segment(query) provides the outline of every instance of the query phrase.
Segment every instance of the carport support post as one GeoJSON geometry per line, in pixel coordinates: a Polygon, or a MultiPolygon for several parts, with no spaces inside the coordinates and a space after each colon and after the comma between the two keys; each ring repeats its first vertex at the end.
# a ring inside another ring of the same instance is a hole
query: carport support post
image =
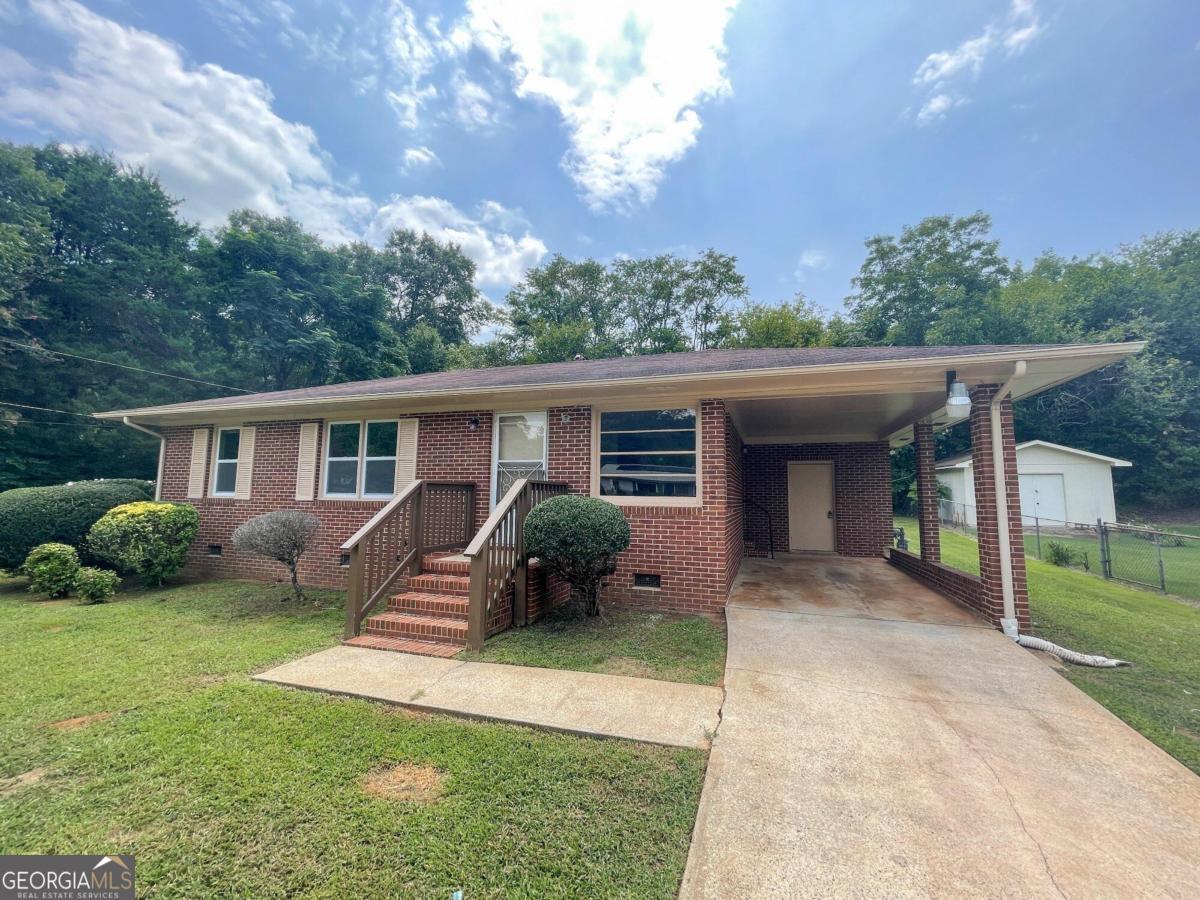
{"type": "Polygon", "coordinates": [[[970,421],[974,486],[975,490],[978,546],[983,611],[990,621],[999,628],[1004,612],[1003,579],[1001,568],[1001,543],[997,516],[998,502],[1007,502],[1008,520],[1013,529],[1009,544],[1015,612],[1020,630],[1025,633],[1029,627],[1028,592],[1023,538],[1020,530],[1021,514],[1011,399],[1005,398],[1000,405],[1001,441],[1003,468],[1004,497],[998,497],[995,483],[992,442],[991,400],[1000,388],[994,384],[984,384],[972,389],[970,421]]]}
{"type": "Polygon", "coordinates": [[[914,445],[916,461],[916,475],[920,553],[922,560],[940,562],[939,504],[935,469],[933,424],[926,422],[917,422],[914,426],[914,445]]]}

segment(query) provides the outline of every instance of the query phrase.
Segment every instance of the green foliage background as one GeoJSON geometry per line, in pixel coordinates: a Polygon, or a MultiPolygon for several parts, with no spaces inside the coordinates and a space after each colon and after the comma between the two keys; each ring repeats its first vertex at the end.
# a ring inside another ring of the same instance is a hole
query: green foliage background
{"type": "MultiPolygon", "coordinates": [[[[687,260],[671,254],[606,263],[555,256],[529,271],[497,308],[474,288],[475,267],[457,246],[399,229],[380,248],[358,242],[331,248],[290,220],[235,210],[222,227],[205,233],[184,221],[155,178],[96,152],[0,144],[0,405],[0,455],[0,489],[96,477],[153,476],[156,441],[116,425],[98,425],[85,416],[93,411],[275,389],[461,368],[729,347],[1034,343],[1147,339],[1148,350],[1127,363],[1098,372],[1018,405],[1018,433],[1130,459],[1135,467],[1117,473],[1120,501],[1157,506],[1200,507],[1200,230],[1156,235],[1110,253],[1067,259],[1048,251],[1026,268],[1004,257],[986,214],[929,217],[895,235],[872,236],[844,313],[830,317],[800,294],[783,303],[752,300],[735,257],[708,249],[687,260]],[[74,359],[63,352],[215,383],[206,385],[74,359]],[[472,342],[489,325],[493,338],[472,342]]],[[[900,452],[894,468],[897,500],[911,487],[911,460],[900,452]]],[[[964,428],[941,437],[945,453],[966,447],[964,428]]]]}

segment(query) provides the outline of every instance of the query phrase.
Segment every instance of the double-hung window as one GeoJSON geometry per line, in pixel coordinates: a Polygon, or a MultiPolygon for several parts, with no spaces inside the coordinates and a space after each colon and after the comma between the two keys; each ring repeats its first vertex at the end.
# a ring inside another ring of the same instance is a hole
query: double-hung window
{"type": "Polygon", "coordinates": [[[241,428],[219,428],[217,435],[212,487],[211,496],[234,496],[237,485],[238,463],[240,444],[241,428]]]}
{"type": "Polygon", "coordinates": [[[601,412],[599,422],[599,492],[601,496],[657,498],[693,498],[697,496],[697,420],[694,408],[601,412]]]}
{"type": "Polygon", "coordinates": [[[398,436],[398,422],[394,420],[334,422],[328,425],[325,460],[324,491],[325,497],[340,498],[386,499],[392,497],[395,491],[398,436]]]}

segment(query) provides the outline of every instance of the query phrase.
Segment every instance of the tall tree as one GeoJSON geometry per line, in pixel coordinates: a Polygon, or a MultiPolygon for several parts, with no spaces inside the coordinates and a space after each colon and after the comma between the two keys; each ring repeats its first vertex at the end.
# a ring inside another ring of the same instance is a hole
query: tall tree
{"type": "Polygon", "coordinates": [[[899,238],[880,234],[866,241],[868,255],[853,283],[857,291],[846,299],[853,322],[862,341],[871,344],[921,345],[962,338],[966,330],[963,321],[985,327],[988,304],[1011,277],[1009,263],[1000,255],[998,242],[989,238],[990,216],[979,212],[966,217],[940,216],[926,218],[917,225],[904,227],[899,238]]]}
{"type": "Polygon", "coordinates": [[[341,248],[339,252],[348,262],[349,271],[361,278],[366,290],[380,290],[387,299],[389,319],[394,329],[402,338],[418,325],[427,325],[436,330],[445,345],[457,344],[468,340],[489,318],[489,307],[474,286],[475,266],[457,245],[440,243],[429,235],[399,228],[391,233],[382,250],[363,243],[354,243],[341,248]]]}
{"type": "Polygon", "coordinates": [[[388,300],[383,290],[350,270],[346,258],[329,249],[292,219],[269,217],[248,209],[231,213],[227,225],[200,240],[195,261],[215,306],[211,327],[222,336],[253,382],[263,389],[279,389],[393,374],[407,367],[394,334],[384,321],[388,300]]]}
{"type": "Polygon", "coordinates": [[[0,488],[85,477],[152,474],[155,443],[124,428],[98,425],[85,417],[93,410],[207,396],[201,386],[96,364],[75,357],[99,358],[135,367],[196,375],[198,360],[192,350],[197,285],[187,261],[195,230],[177,219],[174,202],[148,173],[120,165],[104,155],[52,146],[34,149],[0,145],[0,205],[4,302],[0,320],[0,337],[53,352],[30,350],[8,343],[0,345],[0,401],[10,404],[0,416],[0,488]]]}

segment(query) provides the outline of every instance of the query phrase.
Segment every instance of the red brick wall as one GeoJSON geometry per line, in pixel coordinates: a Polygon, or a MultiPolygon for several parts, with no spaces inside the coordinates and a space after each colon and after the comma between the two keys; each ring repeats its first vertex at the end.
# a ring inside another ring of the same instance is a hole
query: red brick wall
{"type": "MultiPolygon", "coordinates": [[[[990,621],[998,625],[1003,617],[1003,600],[997,508],[991,440],[990,401],[998,389],[998,385],[980,385],[971,391],[972,408],[970,418],[981,587],[981,610],[990,621]]],[[[1023,539],[1021,535],[1021,514],[1011,399],[1005,399],[1001,405],[1001,429],[1006,479],[1009,531],[1015,605],[1019,627],[1024,630],[1029,628],[1028,592],[1023,539]]]]}
{"type": "Polygon", "coordinates": [[[976,611],[983,612],[981,581],[979,577],[948,566],[938,561],[925,559],[908,552],[894,548],[889,551],[889,562],[907,574],[927,584],[935,590],[976,611]]]}
{"type": "MultiPolygon", "coordinates": [[[[890,534],[890,471],[886,444],[866,444],[750,447],[746,454],[721,400],[704,400],[699,410],[702,469],[701,505],[693,507],[622,506],[632,528],[632,544],[605,588],[604,602],[667,611],[719,616],[741,559],[743,545],[742,480],[750,493],[777,511],[776,549],[787,550],[786,463],[788,459],[833,459],[838,500],[838,551],[858,555],[879,555],[888,544],[890,534]],[[660,590],[633,589],[634,573],[659,574],[660,590]]],[[[300,422],[258,423],[251,499],[207,498],[192,501],[201,511],[201,530],[189,554],[189,572],[196,575],[283,579],[283,569],[270,561],[238,554],[230,539],[237,524],[274,508],[297,508],[311,511],[324,522],[317,546],[302,563],[302,577],[307,584],[344,587],[346,571],[338,565],[341,544],[382,506],[384,501],[294,500],[300,422]],[[208,544],[223,545],[222,557],[207,556],[208,544]]],[[[476,482],[476,527],[487,517],[490,486],[492,415],[488,410],[420,415],[417,477],[476,482]],[[480,420],[475,432],[468,427],[471,417],[480,420]]],[[[548,478],[567,482],[575,493],[590,493],[592,412],[586,405],[548,409],[548,478]]],[[[163,499],[185,500],[193,428],[168,429],[163,499]]],[[[549,588],[556,600],[562,595],[562,585],[549,588]]]]}
{"type": "MultiPolygon", "coordinates": [[[[205,498],[186,500],[193,427],[166,429],[162,499],[191,502],[199,509],[202,518],[198,535],[189,551],[186,572],[196,576],[281,579],[286,575],[281,564],[235,551],[232,544],[232,531],[244,521],[274,509],[305,509],[323,521],[316,545],[301,561],[301,577],[305,584],[344,588],[347,570],[339,565],[340,545],[384,505],[384,500],[328,500],[300,501],[294,500],[300,421],[249,423],[257,426],[250,500],[208,497],[211,459],[206,459],[205,498]],[[208,556],[208,545],[221,545],[222,556],[208,556]]],[[[476,485],[476,526],[487,517],[491,451],[491,412],[475,411],[419,415],[417,470],[418,478],[474,481],[476,485]],[[480,421],[476,431],[470,431],[469,420],[474,416],[480,421]]],[[[315,489],[319,492],[324,454],[324,428],[322,424],[315,489]]],[[[211,457],[211,439],[206,453],[211,457]]]]}
{"type": "MultiPolygon", "coordinates": [[[[860,443],[748,445],[745,456],[744,477],[746,497],[769,511],[776,551],[789,551],[787,463],[791,461],[831,461],[834,467],[836,530],[835,546],[838,553],[851,556],[881,556],[891,543],[892,516],[890,450],[887,442],[860,443]]],[[[760,509],[752,506],[747,512],[748,535],[753,555],[764,555],[769,543],[767,518],[760,509]]]]}
{"type": "Polygon", "coordinates": [[[725,556],[725,582],[727,591],[731,588],[741,564],[745,548],[745,524],[743,456],[743,443],[731,418],[727,414],[725,423],[726,481],[725,556]]]}
{"type": "Polygon", "coordinates": [[[547,448],[548,480],[568,483],[572,493],[587,495],[590,491],[591,446],[592,432],[592,412],[589,406],[554,407],[548,410],[548,443],[547,448]]]}
{"type": "Polygon", "coordinates": [[[933,562],[940,561],[940,535],[939,508],[935,462],[933,426],[929,423],[915,423],[914,428],[914,448],[916,460],[916,479],[918,494],[917,510],[918,514],[920,553],[922,559],[933,562]]]}

